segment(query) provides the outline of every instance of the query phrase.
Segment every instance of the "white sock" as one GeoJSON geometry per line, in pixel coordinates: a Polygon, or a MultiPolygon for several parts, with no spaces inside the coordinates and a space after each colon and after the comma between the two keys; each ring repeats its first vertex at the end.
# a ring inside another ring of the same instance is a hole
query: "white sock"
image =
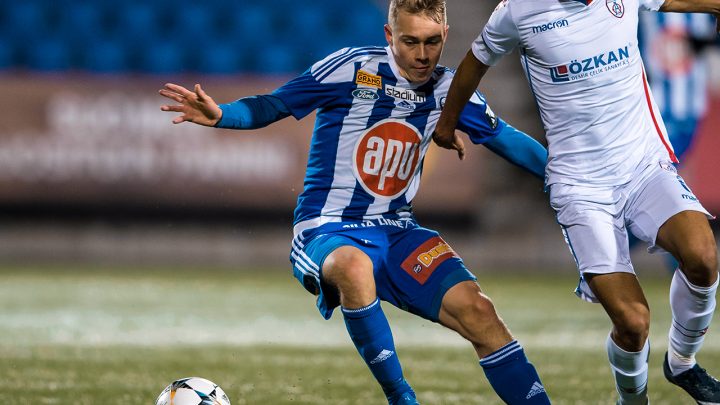
{"type": "Polygon", "coordinates": [[[677,269],[673,277],[670,289],[670,302],[673,319],[669,334],[668,362],[673,375],[677,375],[691,368],[696,364],[695,355],[700,349],[712,319],[716,303],[715,295],[718,287],[718,280],[710,287],[701,287],[691,284],[683,272],[677,269]]]}
{"type": "Polygon", "coordinates": [[[611,334],[607,338],[606,346],[608,354],[608,358],[615,378],[617,391],[619,395],[619,399],[618,404],[625,405],[643,405],[648,404],[647,388],[648,374],[649,343],[646,341],[641,351],[637,352],[628,352],[619,347],[612,339],[611,334]]]}

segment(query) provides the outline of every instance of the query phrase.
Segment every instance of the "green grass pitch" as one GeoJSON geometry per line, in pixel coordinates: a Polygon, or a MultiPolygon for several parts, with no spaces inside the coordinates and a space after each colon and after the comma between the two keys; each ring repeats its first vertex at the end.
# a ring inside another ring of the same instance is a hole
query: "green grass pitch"
{"type": "MultiPolygon", "coordinates": [[[[312,298],[284,271],[241,271],[190,269],[93,269],[7,267],[0,269],[0,396],[2,404],[153,404],[157,395],[171,380],[192,375],[207,378],[221,385],[235,404],[384,404],[384,398],[347,337],[340,316],[324,322],[315,309],[312,298]]],[[[554,404],[614,404],[615,394],[603,344],[610,325],[600,306],[580,302],[572,293],[577,275],[570,271],[563,275],[499,276],[483,273],[479,277],[482,288],[492,297],[499,311],[536,365],[554,404]]],[[[423,404],[500,404],[488,385],[469,345],[443,328],[386,306],[405,373],[423,404]]],[[[693,404],[678,388],[665,382],[660,371],[669,320],[667,301],[669,278],[641,278],[652,309],[650,378],[651,404],[693,404]]],[[[720,373],[720,338],[711,330],[699,359],[703,366],[720,373]]]]}

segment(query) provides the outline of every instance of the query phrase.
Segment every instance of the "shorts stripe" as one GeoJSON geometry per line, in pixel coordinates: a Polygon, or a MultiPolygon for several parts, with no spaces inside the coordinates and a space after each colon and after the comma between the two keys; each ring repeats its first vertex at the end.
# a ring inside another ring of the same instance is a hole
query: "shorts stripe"
{"type": "Polygon", "coordinates": [[[296,251],[291,252],[291,255],[295,261],[295,266],[305,274],[311,274],[315,276],[319,276],[319,272],[317,269],[317,265],[312,262],[304,253],[300,252],[300,254],[296,251]],[[315,266],[315,268],[312,267],[315,266]]]}
{"type": "Polygon", "coordinates": [[[294,267],[304,275],[309,276],[313,277],[319,284],[319,275],[316,273],[308,269],[305,265],[300,262],[296,261],[294,267]]]}

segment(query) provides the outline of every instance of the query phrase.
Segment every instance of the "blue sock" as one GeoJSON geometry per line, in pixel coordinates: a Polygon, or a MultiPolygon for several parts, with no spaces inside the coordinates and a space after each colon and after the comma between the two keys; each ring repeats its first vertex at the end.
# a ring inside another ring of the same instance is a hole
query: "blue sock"
{"type": "Polygon", "coordinates": [[[400,363],[397,356],[392,335],[389,324],[381,308],[379,299],[376,299],[373,303],[365,307],[357,309],[342,309],[347,330],[358,351],[376,379],[380,384],[385,394],[392,404],[401,394],[413,391],[404,379],[400,363]]]}
{"type": "Polygon", "coordinates": [[[513,341],[480,360],[480,364],[483,368],[487,378],[493,388],[503,401],[510,405],[521,404],[551,404],[534,366],[527,360],[522,347],[517,341],[513,341]]]}

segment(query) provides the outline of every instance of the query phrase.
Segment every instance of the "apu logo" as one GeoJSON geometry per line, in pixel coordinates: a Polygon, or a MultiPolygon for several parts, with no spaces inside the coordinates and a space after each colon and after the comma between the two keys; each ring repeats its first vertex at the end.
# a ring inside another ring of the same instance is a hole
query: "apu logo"
{"type": "Polygon", "coordinates": [[[357,99],[366,100],[375,100],[379,99],[379,96],[375,90],[363,89],[357,89],[352,92],[353,97],[357,99]]]}
{"type": "Polygon", "coordinates": [[[629,47],[617,48],[617,51],[612,51],[581,60],[574,60],[570,63],[566,65],[561,65],[549,68],[551,79],[554,83],[566,82],[596,75],[604,71],[609,71],[628,63],[629,55],[629,47]]]}
{"type": "Polygon", "coordinates": [[[418,166],[420,155],[421,134],[415,128],[403,121],[392,119],[387,119],[377,123],[365,132],[360,138],[355,146],[353,171],[357,180],[367,192],[377,198],[385,198],[392,199],[403,193],[408,187],[418,166]]]}
{"type": "Polygon", "coordinates": [[[618,18],[622,18],[624,14],[625,9],[622,0],[606,0],[606,6],[612,15],[618,18]]]}

